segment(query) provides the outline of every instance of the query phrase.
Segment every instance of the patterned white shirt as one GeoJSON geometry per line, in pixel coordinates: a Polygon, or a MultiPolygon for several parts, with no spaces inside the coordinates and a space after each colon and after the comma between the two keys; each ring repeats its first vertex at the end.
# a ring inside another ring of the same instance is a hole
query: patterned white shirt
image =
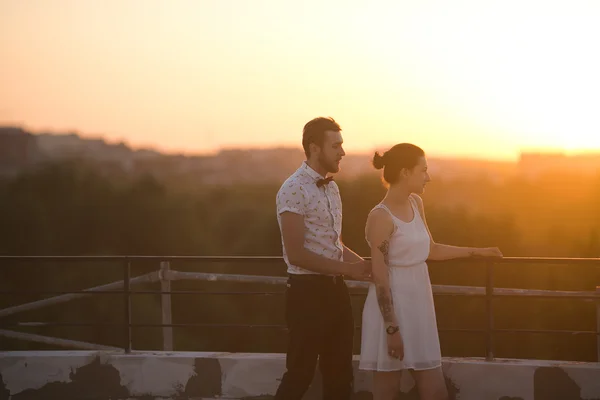
{"type": "MultiPolygon", "coordinates": [[[[321,256],[339,261],[343,261],[343,246],[341,240],[342,218],[342,205],[338,185],[333,181],[318,188],[316,183],[322,176],[303,162],[302,166],[283,183],[276,197],[277,209],[277,219],[281,230],[281,213],[290,212],[303,215],[305,228],[304,237],[304,248],[321,256]]],[[[310,271],[291,264],[288,260],[282,236],[283,257],[288,267],[287,272],[293,274],[315,274],[316,272],[310,271]]]]}

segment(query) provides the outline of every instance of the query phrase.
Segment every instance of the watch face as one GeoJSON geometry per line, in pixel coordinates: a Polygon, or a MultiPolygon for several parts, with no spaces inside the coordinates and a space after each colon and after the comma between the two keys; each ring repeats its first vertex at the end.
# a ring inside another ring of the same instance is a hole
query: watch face
{"type": "Polygon", "coordinates": [[[388,326],[386,330],[388,334],[392,334],[398,331],[399,329],[399,327],[395,326],[388,326]]]}

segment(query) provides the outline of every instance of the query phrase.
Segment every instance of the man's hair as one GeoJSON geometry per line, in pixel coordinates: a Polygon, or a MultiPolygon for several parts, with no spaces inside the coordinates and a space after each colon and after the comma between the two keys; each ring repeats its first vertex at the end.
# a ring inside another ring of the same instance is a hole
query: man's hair
{"type": "Polygon", "coordinates": [[[341,127],[336,123],[334,119],[330,117],[317,117],[306,123],[303,129],[303,133],[302,144],[307,158],[310,158],[310,144],[313,143],[321,147],[323,146],[326,131],[333,131],[337,132],[341,131],[341,127]]]}

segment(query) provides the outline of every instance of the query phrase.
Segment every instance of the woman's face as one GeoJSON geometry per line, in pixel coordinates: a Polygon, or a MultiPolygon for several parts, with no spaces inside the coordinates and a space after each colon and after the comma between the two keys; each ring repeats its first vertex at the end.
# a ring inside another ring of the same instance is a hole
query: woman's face
{"type": "Polygon", "coordinates": [[[419,194],[424,192],[425,187],[427,183],[431,180],[428,171],[427,161],[426,161],[425,157],[420,157],[417,165],[410,170],[406,176],[408,186],[411,192],[419,194]]]}

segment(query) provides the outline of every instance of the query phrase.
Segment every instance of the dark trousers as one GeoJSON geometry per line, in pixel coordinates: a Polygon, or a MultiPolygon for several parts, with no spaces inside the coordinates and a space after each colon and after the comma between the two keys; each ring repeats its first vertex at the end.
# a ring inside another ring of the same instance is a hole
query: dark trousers
{"type": "Polygon", "coordinates": [[[354,325],[350,299],[347,287],[342,278],[318,275],[290,275],[286,292],[286,317],[289,333],[289,339],[286,362],[287,369],[275,396],[279,400],[300,400],[312,382],[318,360],[323,382],[323,400],[349,400],[353,391],[353,368],[352,364],[354,325]]]}

